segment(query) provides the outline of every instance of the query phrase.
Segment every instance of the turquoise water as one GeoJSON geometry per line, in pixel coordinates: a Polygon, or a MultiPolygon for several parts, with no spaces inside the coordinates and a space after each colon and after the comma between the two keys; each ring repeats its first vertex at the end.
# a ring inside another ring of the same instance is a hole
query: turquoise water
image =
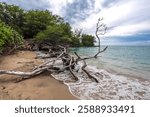
{"type": "MultiPolygon", "coordinates": [[[[102,56],[97,59],[91,59],[87,61],[88,65],[95,66],[100,69],[104,69],[109,72],[118,75],[123,75],[131,77],[135,77],[139,78],[150,79],[150,46],[109,46],[107,50],[103,53],[99,54],[102,56]]],[[[89,47],[85,48],[72,48],[71,50],[72,52],[76,51],[78,53],[82,56],[91,56],[95,54],[97,52],[98,48],[99,47],[89,47]]]]}

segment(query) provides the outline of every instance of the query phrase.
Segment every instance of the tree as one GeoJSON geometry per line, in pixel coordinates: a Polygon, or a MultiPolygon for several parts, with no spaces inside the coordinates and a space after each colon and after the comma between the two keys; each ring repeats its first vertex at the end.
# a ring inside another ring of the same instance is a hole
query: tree
{"type": "Polygon", "coordinates": [[[101,49],[101,43],[100,36],[101,36],[105,35],[107,28],[105,24],[101,22],[103,19],[104,18],[99,18],[97,24],[96,25],[96,29],[95,33],[96,37],[98,40],[98,45],[99,49],[98,47],[98,52],[96,53],[94,57],[97,58],[99,54],[105,51],[108,47],[107,45],[105,48],[104,47],[102,51],[101,49]]]}
{"type": "Polygon", "coordinates": [[[59,26],[49,25],[51,26],[48,26],[46,30],[43,31],[38,33],[36,37],[35,37],[37,41],[43,41],[50,42],[50,43],[55,45],[59,43],[63,35],[63,31],[61,27],[59,26]]]}
{"type": "Polygon", "coordinates": [[[5,49],[9,48],[11,50],[13,48],[15,48],[22,44],[23,40],[22,36],[16,31],[9,26],[8,26],[4,23],[1,21],[0,22],[0,50],[1,52],[5,51],[5,49]]]}
{"type": "Polygon", "coordinates": [[[49,25],[46,30],[43,31],[38,33],[35,37],[36,40],[40,42],[45,41],[50,43],[54,45],[56,45],[60,43],[64,45],[68,45],[70,44],[72,40],[71,35],[72,37],[72,33],[70,25],[67,23],[59,23],[61,24],[57,24],[49,25]]]}
{"type": "Polygon", "coordinates": [[[80,47],[81,46],[80,39],[78,37],[74,36],[72,36],[71,41],[71,46],[74,47],[80,47]]]}
{"type": "Polygon", "coordinates": [[[25,21],[23,25],[23,33],[25,38],[32,38],[38,33],[41,31],[45,30],[48,25],[53,24],[54,24],[54,16],[53,18],[52,13],[47,10],[46,11],[36,10],[32,10],[25,12],[24,21],[25,19],[25,21]]]}
{"type": "MultiPolygon", "coordinates": [[[[49,56],[48,57],[44,55],[43,58],[47,58],[50,59],[40,65],[35,67],[32,72],[25,72],[9,70],[0,70],[0,74],[5,74],[22,76],[23,77],[22,79],[30,78],[36,75],[38,75],[44,72],[45,71],[47,71],[51,73],[51,75],[55,75],[55,73],[59,73],[55,76],[57,76],[60,72],[69,71],[70,75],[65,74],[69,76],[69,79],[71,74],[71,77],[72,76],[75,81],[79,80],[79,75],[81,78],[81,73],[83,74],[82,76],[90,78],[91,80],[96,82],[99,83],[99,78],[92,74],[86,69],[87,65],[85,60],[99,57],[98,55],[103,52],[108,48],[106,47],[102,50],[100,50],[100,41],[99,34],[104,34],[103,32],[107,31],[102,28],[99,24],[100,20],[99,19],[97,25],[96,30],[96,35],[99,41],[99,49],[97,53],[94,56],[84,57],[79,56],[77,52],[73,53],[76,55],[76,58],[67,51],[67,48],[60,45],[55,46],[56,42],[54,43],[55,39],[59,39],[55,37],[57,37],[62,38],[64,33],[62,29],[63,29],[60,25],[50,26],[49,26],[47,30],[46,29],[43,33],[39,33],[41,37],[45,37],[45,40],[48,36],[48,38],[53,40],[50,42],[54,42],[53,46],[50,45],[49,48],[49,53],[48,51],[49,56]],[[75,69],[77,68],[76,65],[78,65],[78,62],[82,62],[83,63],[82,65],[79,69],[75,69]],[[57,56],[56,57],[52,59],[50,58],[52,54],[57,56]],[[82,72],[78,72],[78,71],[81,67],[82,72]],[[59,60],[59,66],[57,62],[55,61],[59,60]],[[53,50],[52,52],[52,48],[56,48],[53,50]],[[83,75],[87,74],[86,75],[86,76],[83,75]],[[60,60],[61,58],[61,62],[60,60]],[[59,29],[61,30],[58,30],[59,29]]],[[[91,39],[91,36],[88,35],[88,39],[90,37],[91,39]]],[[[84,36],[87,37],[87,35],[84,36]]],[[[58,41],[60,40],[57,40],[58,41]]],[[[101,77],[101,74],[100,75],[101,77]]]]}
{"type": "MultiPolygon", "coordinates": [[[[57,15],[53,15],[50,11],[46,10],[45,11],[41,10],[32,10],[26,11],[19,7],[19,6],[12,5],[8,5],[5,3],[1,3],[0,1],[0,20],[2,20],[7,25],[11,27],[16,31],[20,33],[25,39],[27,39],[32,38],[30,39],[36,38],[36,40],[41,42],[43,41],[47,41],[53,43],[51,44],[56,44],[61,43],[64,45],[77,46],[75,47],[86,46],[94,46],[94,37],[90,35],[86,34],[82,34],[82,29],[78,30],[75,30],[75,32],[73,32],[69,23],[65,22],[63,18],[57,15]]],[[[99,30],[103,25],[97,27],[97,33],[99,30]]],[[[97,37],[97,39],[99,35],[98,33],[97,37]]]]}
{"type": "Polygon", "coordinates": [[[86,34],[82,34],[81,40],[82,42],[82,46],[86,46],[86,47],[90,46],[94,46],[95,39],[94,36],[86,34]]]}
{"type": "MultiPolygon", "coordinates": [[[[97,24],[96,25],[96,29],[95,33],[97,40],[98,38],[99,51],[100,52],[101,52],[100,47],[101,49],[101,43],[100,36],[105,35],[107,28],[105,24],[103,23],[102,22],[103,18],[99,18],[97,24]]],[[[107,47],[106,48],[107,50],[107,47]]],[[[105,51],[105,48],[104,49],[105,51]]]]}
{"type": "Polygon", "coordinates": [[[81,39],[81,37],[82,29],[77,29],[73,32],[72,37],[71,46],[75,47],[79,47],[82,46],[81,39]]]}
{"type": "Polygon", "coordinates": [[[12,5],[8,5],[5,3],[0,3],[0,20],[2,20],[6,24],[10,26],[14,29],[21,34],[22,33],[22,29],[21,29],[23,25],[24,19],[23,20],[24,16],[24,10],[17,6],[12,5]]]}

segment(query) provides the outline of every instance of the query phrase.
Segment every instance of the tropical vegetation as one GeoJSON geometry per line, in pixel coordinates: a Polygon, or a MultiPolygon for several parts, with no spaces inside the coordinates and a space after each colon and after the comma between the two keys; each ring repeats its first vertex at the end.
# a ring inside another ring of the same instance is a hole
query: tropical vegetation
{"type": "Polygon", "coordinates": [[[21,8],[18,6],[13,5],[9,5],[5,3],[0,2],[0,47],[1,53],[5,48],[9,47],[13,47],[22,43],[24,38],[24,40],[31,39],[37,42],[41,42],[44,41],[49,42],[54,45],[60,44],[64,45],[75,46],[81,47],[79,46],[94,46],[94,40],[95,40],[93,36],[88,34],[81,34],[81,32],[78,36],[72,29],[71,25],[67,22],[65,22],[63,18],[57,15],[51,14],[53,13],[47,10],[25,10],[21,8]]]}

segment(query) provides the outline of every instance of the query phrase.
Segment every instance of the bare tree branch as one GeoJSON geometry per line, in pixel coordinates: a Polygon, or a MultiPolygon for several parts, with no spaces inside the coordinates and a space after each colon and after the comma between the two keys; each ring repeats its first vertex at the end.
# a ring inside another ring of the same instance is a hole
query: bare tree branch
{"type": "MultiPolygon", "coordinates": [[[[102,35],[104,35],[106,32],[107,26],[103,23],[100,22],[104,19],[103,18],[99,18],[97,23],[96,26],[97,26],[96,29],[95,35],[96,33],[96,38],[97,38],[99,42],[98,41],[99,47],[98,52],[93,56],[87,57],[83,57],[79,56],[77,52],[73,53],[76,55],[76,59],[71,55],[69,53],[67,47],[66,47],[59,45],[56,47],[54,47],[50,44],[44,44],[38,45],[42,50],[42,48],[47,50],[49,55],[49,56],[45,57],[49,59],[49,60],[36,67],[30,72],[15,71],[11,70],[0,70],[0,75],[2,74],[17,75],[23,77],[23,79],[31,78],[32,77],[40,74],[45,71],[50,71],[52,73],[54,70],[55,72],[57,71],[58,73],[67,70],[69,71],[73,78],[73,79],[77,81],[79,79],[74,69],[78,62],[82,62],[85,64],[80,68],[82,69],[84,73],[86,73],[89,78],[98,83],[99,81],[85,69],[87,66],[86,61],[84,60],[100,57],[100,55],[99,54],[105,51],[109,47],[107,46],[101,50],[101,41],[99,36],[102,35]],[[59,60],[62,60],[62,65],[61,67],[57,64],[58,59],[59,60]],[[51,58],[54,54],[55,56],[55,58],[51,59],[51,58]],[[63,65],[63,68],[60,68],[62,67],[63,65]]],[[[82,30],[80,30],[79,34],[80,36],[80,34],[82,30]]],[[[31,46],[33,45],[32,43],[31,46]]],[[[43,58],[45,58],[44,56],[43,58]]]]}
{"type": "Polygon", "coordinates": [[[80,79],[73,73],[71,66],[72,66],[73,59],[71,55],[70,57],[69,70],[74,79],[76,80],[80,79]]]}
{"type": "Polygon", "coordinates": [[[86,62],[84,61],[83,60],[84,64],[82,67],[82,70],[86,73],[89,78],[93,80],[97,83],[99,83],[99,81],[93,76],[85,69],[87,66],[86,62]]]}
{"type": "MultiPolygon", "coordinates": [[[[106,32],[107,28],[105,24],[100,22],[104,19],[103,18],[99,18],[97,23],[96,26],[96,30],[95,34],[98,40],[98,44],[99,46],[98,53],[94,56],[96,56],[100,53],[102,52],[100,48],[101,48],[101,41],[99,35],[104,35],[106,32]]],[[[106,49],[107,49],[107,48],[106,47],[106,49]]]]}

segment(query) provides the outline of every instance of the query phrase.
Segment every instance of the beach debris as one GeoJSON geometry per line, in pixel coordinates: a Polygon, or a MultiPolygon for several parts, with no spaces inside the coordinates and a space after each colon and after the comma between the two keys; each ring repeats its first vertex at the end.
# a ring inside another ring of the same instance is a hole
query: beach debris
{"type": "Polygon", "coordinates": [[[35,50],[36,47],[36,50],[41,51],[45,51],[45,53],[43,54],[39,54],[38,56],[43,59],[45,60],[43,64],[40,65],[35,67],[31,72],[27,72],[8,70],[0,70],[0,74],[4,74],[15,75],[21,76],[21,79],[27,79],[40,74],[46,71],[50,72],[51,74],[54,73],[58,73],[63,72],[67,70],[71,75],[73,79],[73,80],[78,81],[79,79],[77,75],[76,75],[80,68],[82,71],[82,73],[86,74],[87,77],[93,81],[97,83],[99,82],[98,78],[91,74],[86,68],[87,67],[86,60],[89,59],[100,57],[99,54],[103,52],[109,47],[107,46],[101,50],[100,41],[100,35],[104,35],[106,33],[106,29],[107,29],[106,25],[100,22],[104,19],[100,18],[99,17],[96,27],[96,31],[95,33],[99,43],[99,48],[97,53],[93,56],[86,57],[82,57],[76,52],[74,52],[74,55],[70,54],[68,50],[68,46],[64,46],[60,45],[55,46],[48,42],[39,43],[29,42],[28,41],[27,48],[27,49],[34,50],[35,50]],[[83,65],[79,68],[79,67],[78,64],[80,61],[83,65]],[[76,68],[77,68],[79,69],[77,70],[76,68]]]}

